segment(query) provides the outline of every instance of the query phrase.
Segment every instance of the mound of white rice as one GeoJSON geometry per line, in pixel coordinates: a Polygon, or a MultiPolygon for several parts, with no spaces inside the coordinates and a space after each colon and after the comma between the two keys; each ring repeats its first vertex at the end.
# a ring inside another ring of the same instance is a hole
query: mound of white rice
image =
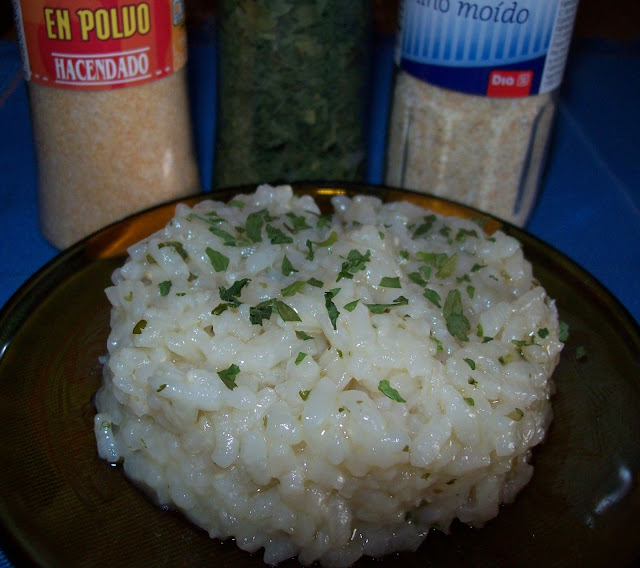
{"type": "Polygon", "coordinates": [[[295,197],[290,187],[260,186],[253,195],[242,195],[226,204],[206,200],[192,208],[178,204],[174,219],[163,229],[130,248],[130,259],[113,274],[113,285],[105,291],[113,307],[104,382],[96,397],[95,431],[100,456],[110,462],[121,461],[128,477],[153,492],[160,504],[174,506],[217,539],[232,537],[247,552],[264,548],[264,561],[274,564],[295,555],[304,565],[317,560],[328,566],[347,566],[363,555],[380,556],[393,551],[417,548],[432,526],[446,531],[454,518],[479,527],[497,514],[500,503],[512,501],[531,476],[530,449],[543,440],[551,418],[551,375],[561,351],[556,308],[536,281],[517,241],[499,231],[489,237],[475,221],[439,216],[404,202],[384,204],[372,197],[334,197],[335,214],[323,216],[310,196],[295,197]]]}

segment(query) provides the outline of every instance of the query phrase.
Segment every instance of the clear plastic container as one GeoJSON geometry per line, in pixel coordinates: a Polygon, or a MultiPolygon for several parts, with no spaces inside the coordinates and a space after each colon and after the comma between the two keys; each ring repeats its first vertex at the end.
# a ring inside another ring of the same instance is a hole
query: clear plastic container
{"type": "Polygon", "coordinates": [[[371,3],[365,0],[317,2],[313,0],[221,0],[217,6],[219,58],[218,107],[213,187],[225,187],[246,184],[325,180],[363,180],[366,172],[366,138],[367,84],[369,77],[371,3]]]}
{"type": "Polygon", "coordinates": [[[87,0],[80,9],[72,0],[59,0],[54,9],[42,0],[14,0],[29,95],[38,169],[38,193],[41,225],[44,236],[57,247],[64,248],[103,226],[150,206],[200,191],[199,178],[192,140],[186,77],[187,46],[182,0],[165,0],[155,3],[115,1],[109,9],[100,0],[87,0]]]}
{"type": "Polygon", "coordinates": [[[385,183],[448,198],[486,211],[519,226],[524,226],[533,208],[543,173],[562,78],[578,4],[578,0],[522,0],[518,2],[484,3],[405,0],[400,9],[394,85],[389,127],[385,183]]]}

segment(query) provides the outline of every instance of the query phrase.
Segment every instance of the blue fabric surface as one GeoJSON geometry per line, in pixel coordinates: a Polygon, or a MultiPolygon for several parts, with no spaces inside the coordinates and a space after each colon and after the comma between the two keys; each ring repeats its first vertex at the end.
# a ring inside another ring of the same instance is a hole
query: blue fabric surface
{"type": "Polygon", "coordinates": [[[613,293],[640,322],[640,138],[638,131],[640,118],[640,42],[627,46],[601,41],[586,41],[575,46],[570,58],[561,99],[546,178],[537,206],[528,225],[528,230],[564,253],[587,270],[613,293]]]}
{"type": "MultiPolygon", "coordinates": [[[[637,133],[640,117],[640,44],[626,46],[600,41],[587,41],[574,46],[568,65],[547,172],[536,208],[527,228],[532,233],[561,251],[590,272],[616,296],[640,322],[640,138],[637,133]]],[[[59,252],[39,234],[36,192],[36,168],[27,97],[16,43],[0,40],[0,305],[4,304],[23,282],[59,252]]],[[[213,140],[215,125],[215,48],[209,35],[197,34],[191,37],[190,81],[195,139],[204,188],[209,190],[213,161],[213,140]]],[[[374,47],[373,98],[371,106],[368,178],[371,183],[381,183],[389,90],[393,66],[391,38],[379,38],[374,47]]],[[[11,566],[0,550],[0,568],[11,566]]]]}

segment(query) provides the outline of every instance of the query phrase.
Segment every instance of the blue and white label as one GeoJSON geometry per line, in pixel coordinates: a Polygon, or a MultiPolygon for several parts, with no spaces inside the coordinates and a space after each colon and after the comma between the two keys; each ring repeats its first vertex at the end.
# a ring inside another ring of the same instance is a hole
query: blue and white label
{"type": "Polygon", "coordinates": [[[518,97],[548,92],[558,87],[562,80],[579,0],[487,0],[476,2],[457,0],[403,0],[399,15],[399,26],[395,57],[398,66],[420,79],[439,86],[471,94],[500,97],[518,97]]]}

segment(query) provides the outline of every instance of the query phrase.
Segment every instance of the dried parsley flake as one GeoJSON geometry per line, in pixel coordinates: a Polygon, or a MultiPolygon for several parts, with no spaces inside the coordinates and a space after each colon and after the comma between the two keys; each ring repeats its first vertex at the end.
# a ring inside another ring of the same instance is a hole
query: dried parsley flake
{"type": "Polygon", "coordinates": [[[443,312],[446,322],[447,328],[450,334],[462,341],[469,341],[467,333],[471,328],[469,321],[464,314],[463,311],[460,291],[457,289],[451,289],[448,294],[443,308],[443,312]]]}
{"type": "Polygon", "coordinates": [[[403,403],[407,401],[402,398],[398,391],[390,385],[390,382],[385,379],[379,382],[378,389],[382,393],[389,398],[397,402],[403,403]]]}
{"type": "Polygon", "coordinates": [[[370,3],[363,0],[344,2],[340,0],[223,0],[217,3],[218,45],[220,55],[215,187],[260,183],[266,180],[298,181],[331,180],[362,180],[365,174],[366,126],[361,119],[368,76],[367,70],[370,3]]]}
{"type": "Polygon", "coordinates": [[[170,280],[165,280],[167,281],[160,282],[158,285],[159,290],[161,296],[167,296],[169,293],[172,286],[172,281],[170,280]]]}
{"type": "Polygon", "coordinates": [[[218,375],[228,389],[232,390],[238,386],[235,381],[237,376],[240,372],[240,368],[236,364],[232,364],[231,366],[224,370],[217,372],[218,375]]]}
{"type": "Polygon", "coordinates": [[[230,261],[228,257],[210,247],[206,247],[205,251],[214,269],[214,271],[219,272],[225,271],[228,267],[230,261]]]}
{"type": "Polygon", "coordinates": [[[141,334],[144,329],[145,329],[147,325],[147,321],[144,319],[142,319],[136,323],[133,329],[132,333],[135,334],[141,334]]]}
{"type": "Polygon", "coordinates": [[[334,330],[337,330],[337,319],[339,316],[339,312],[332,299],[337,295],[341,288],[335,288],[324,293],[325,299],[325,306],[327,310],[328,314],[330,320],[334,330]]]}

